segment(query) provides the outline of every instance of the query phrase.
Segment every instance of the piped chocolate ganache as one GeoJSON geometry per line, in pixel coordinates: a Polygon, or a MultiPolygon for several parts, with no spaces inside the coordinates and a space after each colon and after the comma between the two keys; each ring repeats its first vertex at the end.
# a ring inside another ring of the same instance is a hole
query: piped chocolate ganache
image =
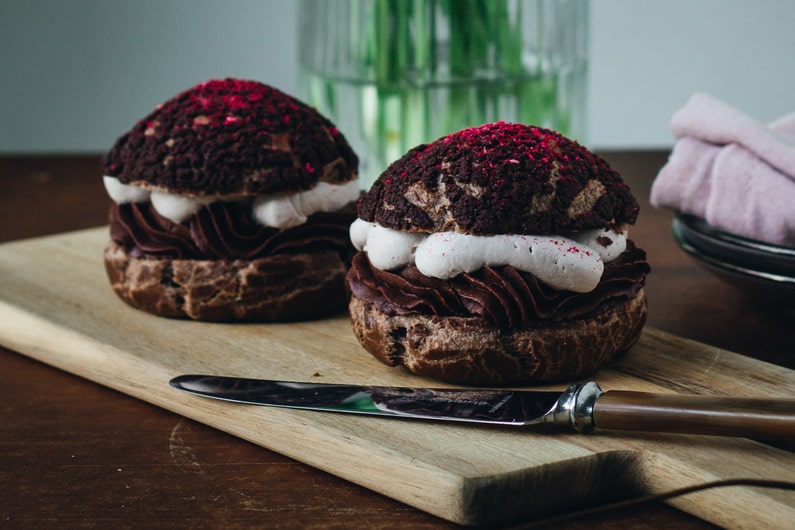
{"type": "Polygon", "coordinates": [[[259,224],[251,214],[251,201],[233,202],[218,202],[203,207],[187,221],[176,223],[158,213],[150,203],[112,204],[110,215],[111,239],[124,248],[134,257],[164,257],[182,259],[253,259],[290,252],[304,252],[312,248],[326,248],[336,250],[346,263],[350,262],[354,250],[349,243],[348,228],[355,217],[354,206],[335,212],[321,212],[310,215],[305,223],[291,228],[280,229],[259,224]]]}
{"type": "Polygon", "coordinates": [[[650,270],[644,251],[626,238],[627,228],[636,221],[639,206],[617,174],[603,160],[554,131],[529,126],[499,123],[461,131],[428,145],[420,145],[390,166],[358,205],[358,219],[351,228],[351,238],[361,251],[355,256],[347,277],[353,295],[390,315],[422,314],[439,316],[478,317],[497,329],[533,328],[597,314],[638,295],[650,270]],[[514,256],[522,252],[536,255],[529,264],[514,256]],[[385,244],[375,242],[385,231],[391,236],[385,244]],[[526,175],[549,175],[544,180],[526,175]],[[569,273],[580,279],[561,278],[569,273]],[[382,256],[382,247],[388,247],[387,256],[382,256]]]}
{"type": "Polygon", "coordinates": [[[594,290],[586,293],[557,290],[542,283],[534,276],[510,266],[498,267],[484,267],[471,273],[463,273],[449,280],[428,277],[419,272],[416,266],[409,266],[396,271],[384,271],[373,267],[362,253],[355,255],[347,277],[353,293],[359,298],[371,302],[388,315],[416,313],[441,316],[477,316],[499,329],[527,328],[590,315],[598,311],[603,311],[615,303],[634,297],[643,285],[649,269],[644,252],[628,241],[628,248],[621,256],[606,266],[601,280],[594,290]]]}

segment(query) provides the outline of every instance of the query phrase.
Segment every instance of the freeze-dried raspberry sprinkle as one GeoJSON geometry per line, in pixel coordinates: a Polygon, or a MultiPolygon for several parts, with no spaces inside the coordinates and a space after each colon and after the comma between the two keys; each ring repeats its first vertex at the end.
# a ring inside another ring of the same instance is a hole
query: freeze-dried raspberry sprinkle
{"type": "Polygon", "coordinates": [[[266,84],[250,80],[224,79],[202,83],[163,103],[119,139],[102,161],[105,175],[117,177],[120,181],[180,193],[202,195],[243,193],[251,195],[267,193],[297,191],[310,188],[319,181],[337,183],[349,181],[356,176],[358,160],[344,137],[330,121],[302,102],[266,84]]]}

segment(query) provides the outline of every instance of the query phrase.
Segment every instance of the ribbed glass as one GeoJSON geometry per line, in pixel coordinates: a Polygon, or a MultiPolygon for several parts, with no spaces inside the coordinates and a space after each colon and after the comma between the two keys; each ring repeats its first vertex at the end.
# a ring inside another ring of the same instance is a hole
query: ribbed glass
{"type": "Polygon", "coordinates": [[[412,147],[467,127],[500,120],[544,126],[583,141],[586,128],[586,84],[588,57],[588,0],[301,0],[299,15],[301,97],[335,122],[361,158],[360,175],[364,189],[392,162],[412,147]]]}

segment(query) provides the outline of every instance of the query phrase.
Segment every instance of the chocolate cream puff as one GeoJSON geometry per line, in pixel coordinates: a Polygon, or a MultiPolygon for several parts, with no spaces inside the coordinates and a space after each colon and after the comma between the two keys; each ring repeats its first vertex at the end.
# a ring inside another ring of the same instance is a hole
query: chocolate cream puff
{"type": "Polygon", "coordinates": [[[348,300],[344,277],[354,251],[347,234],[360,192],[357,176],[358,159],[341,133],[325,118],[298,100],[267,85],[249,80],[227,79],[204,82],[164,102],[119,139],[103,159],[104,184],[113,202],[109,216],[111,237],[103,256],[112,289],[128,304],[160,316],[211,321],[285,321],[316,318],[345,310],[348,300]]]}
{"type": "Polygon", "coordinates": [[[347,276],[352,295],[349,307],[354,333],[366,351],[390,366],[402,365],[417,374],[452,383],[480,385],[510,385],[570,380],[597,370],[636,342],[646,321],[647,304],[643,288],[649,268],[644,252],[628,239],[628,229],[637,220],[638,204],[618,174],[602,159],[560,133],[537,127],[502,122],[466,129],[415,148],[389,166],[358,203],[358,219],[350,226],[351,240],[358,249],[347,276]]]}

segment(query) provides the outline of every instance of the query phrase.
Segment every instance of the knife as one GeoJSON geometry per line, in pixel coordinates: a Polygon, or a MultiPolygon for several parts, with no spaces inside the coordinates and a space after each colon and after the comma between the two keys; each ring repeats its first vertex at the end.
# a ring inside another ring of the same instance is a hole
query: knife
{"type": "Polygon", "coordinates": [[[206,375],[181,375],[169,381],[172,387],[195,395],[239,403],[321,411],[420,419],[516,426],[545,426],[584,433],[600,430],[642,431],[748,437],[763,440],[795,440],[795,400],[684,395],[615,390],[603,391],[595,381],[572,385],[563,391],[534,391],[528,390],[417,388],[278,381],[206,375]]]}

